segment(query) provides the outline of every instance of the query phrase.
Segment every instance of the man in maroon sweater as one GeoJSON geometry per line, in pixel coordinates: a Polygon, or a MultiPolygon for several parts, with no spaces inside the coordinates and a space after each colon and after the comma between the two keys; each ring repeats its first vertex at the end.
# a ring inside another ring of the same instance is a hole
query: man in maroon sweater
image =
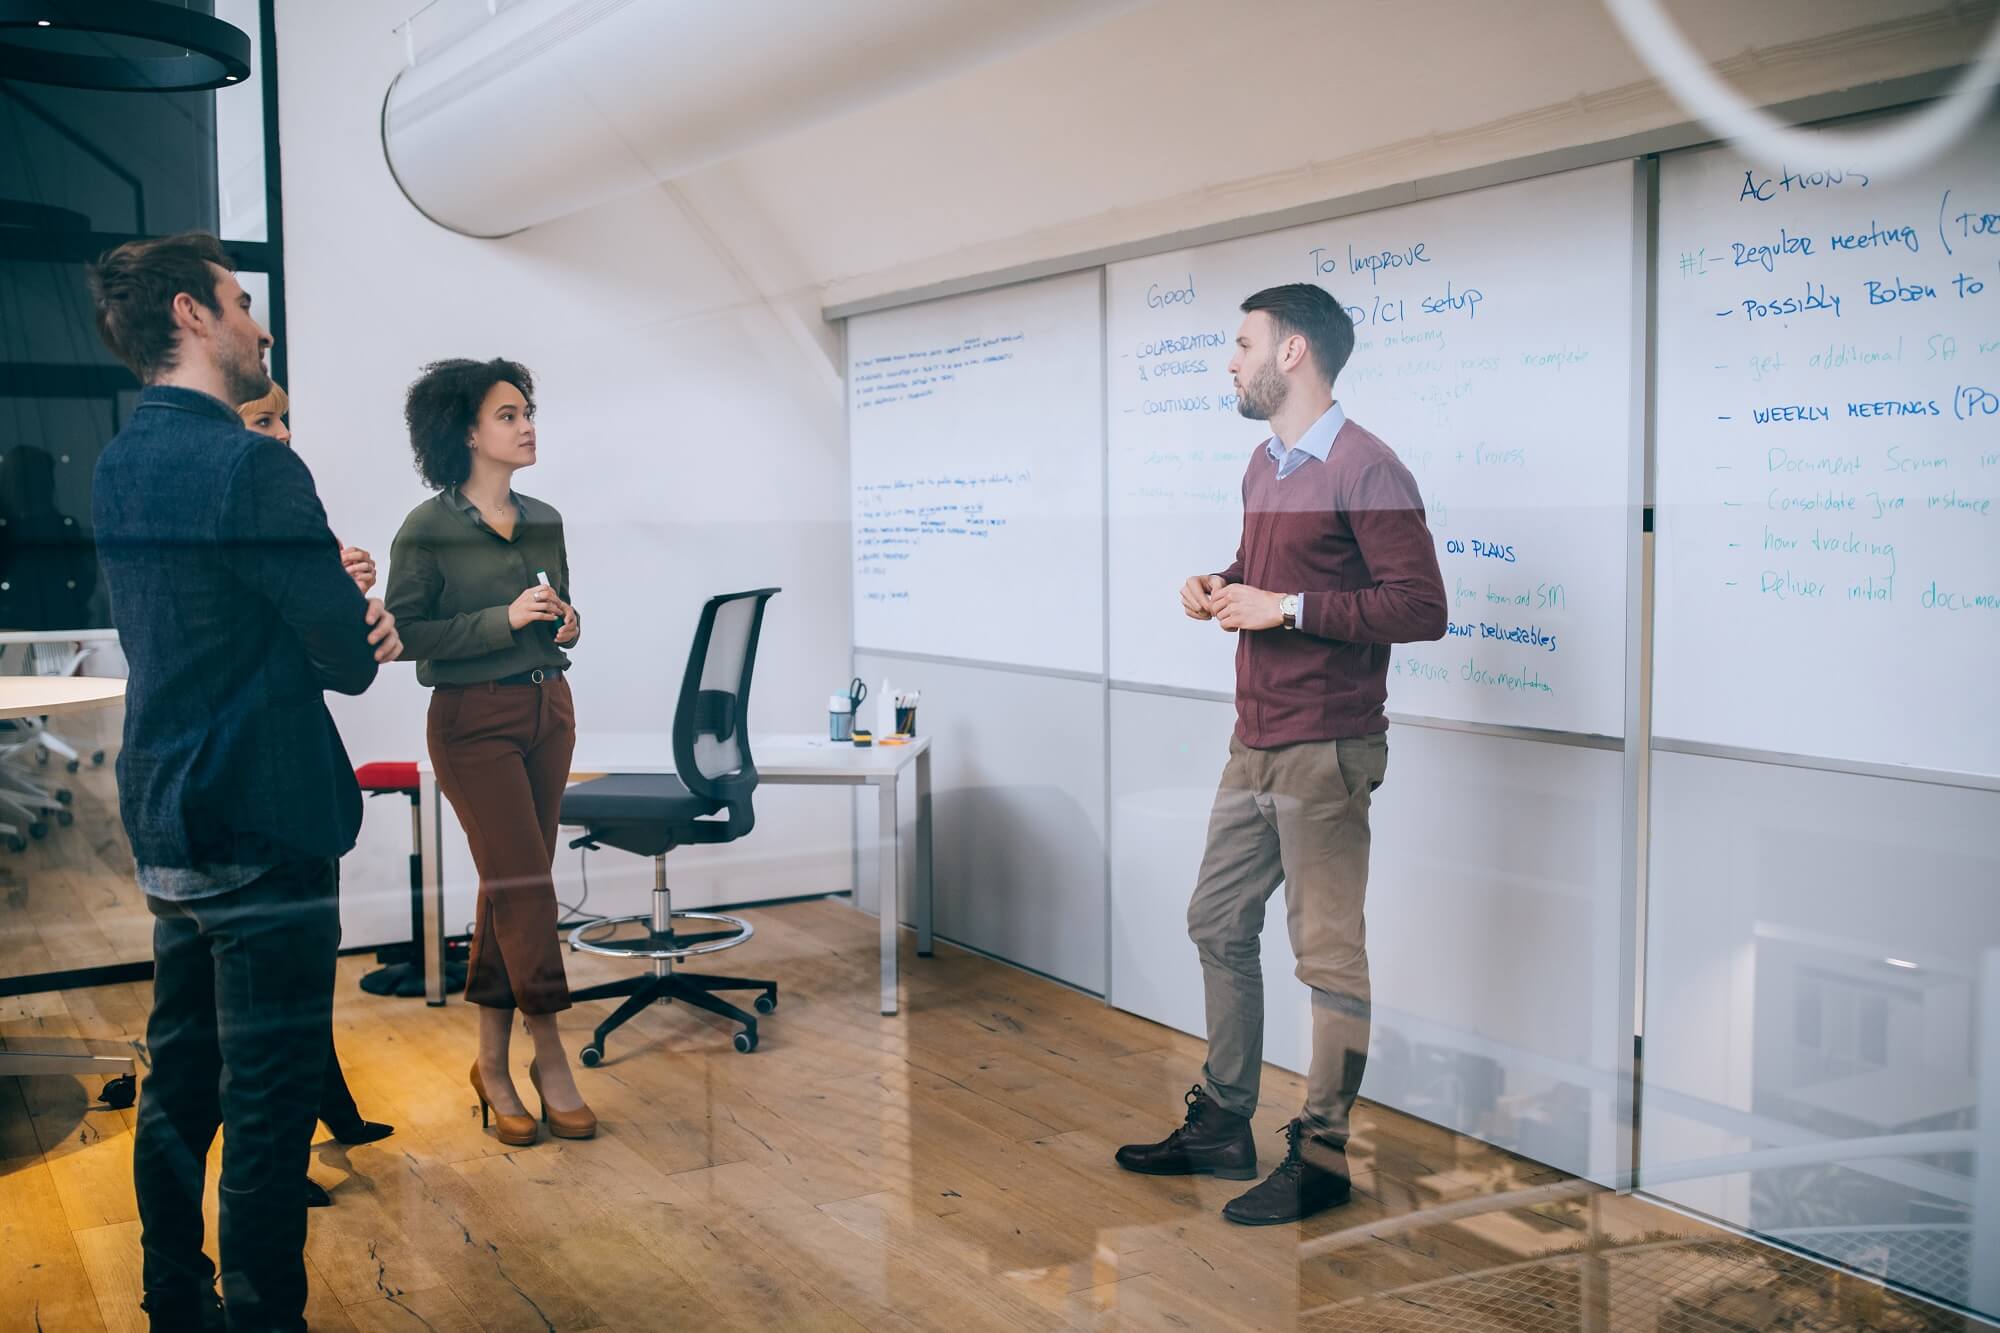
{"type": "Polygon", "coordinates": [[[1257,1153],[1251,1134],[1262,1061],[1263,991],[1259,944],[1267,899],[1283,881],[1297,976],[1312,992],[1313,1050],[1305,1109],[1285,1127],[1288,1151],[1275,1172],[1222,1210],[1230,1221],[1252,1225],[1292,1222],[1347,1201],[1351,1190],[1344,1148],[1369,1044],[1370,999],[1363,912],[1369,845],[1369,803],[1386,770],[1386,680],[1391,644],[1443,638],[1448,605],[1417,485],[1389,447],[1344,415],[1331,390],[1355,343],[1352,320],[1333,297],[1316,285],[1291,283],[1248,297],[1231,367],[1243,416],[1269,422],[1274,436],[1252,454],[1243,484],[1245,522],[1237,559],[1225,572],[1190,577],[1180,593],[1185,614],[1237,634],[1237,724],[1210,821],[1204,858],[1189,909],[1189,930],[1203,965],[1209,1044],[1204,1080],[1188,1092],[1186,1122],[1164,1141],[1119,1149],[1118,1165],[1141,1173],[1254,1179],[1257,1153]]]}

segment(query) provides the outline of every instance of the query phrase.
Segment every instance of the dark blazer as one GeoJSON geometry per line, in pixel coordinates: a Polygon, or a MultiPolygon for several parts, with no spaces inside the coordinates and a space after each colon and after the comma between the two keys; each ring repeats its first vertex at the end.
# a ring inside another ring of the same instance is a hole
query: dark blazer
{"type": "Polygon", "coordinates": [[[342,855],[354,845],[362,808],[353,769],[323,699],[324,689],[359,695],[378,671],[367,638],[365,599],[345,572],[307,466],[289,447],[245,429],[232,407],[193,390],[155,385],[144,390],[132,418],[101,454],[94,473],[92,521],[113,616],[130,669],[118,779],[122,814],[137,864],[154,866],[255,865],[342,855]]]}

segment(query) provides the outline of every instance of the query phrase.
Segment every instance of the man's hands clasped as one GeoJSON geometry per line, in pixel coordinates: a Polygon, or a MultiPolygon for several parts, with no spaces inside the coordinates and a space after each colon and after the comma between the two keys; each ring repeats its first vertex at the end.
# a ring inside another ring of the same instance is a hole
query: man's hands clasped
{"type": "Polygon", "coordinates": [[[1213,620],[1229,632],[1263,630],[1277,628],[1283,623],[1279,594],[1254,588],[1244,584],[1229,584],[1218,574],[1192,576],[1182,586],[1181,599],[1185,614],[1195,620],[1213,620]]]}

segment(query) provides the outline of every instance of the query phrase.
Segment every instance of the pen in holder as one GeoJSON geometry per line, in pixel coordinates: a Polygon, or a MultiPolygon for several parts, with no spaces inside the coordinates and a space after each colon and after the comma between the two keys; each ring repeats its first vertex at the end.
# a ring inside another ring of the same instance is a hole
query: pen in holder
{"type": "Polygon", "coordinates": [[[900,736],[913,736],[915,732],[915,724],[917,708],[920,698],[921,691],[899,692],[895,697],[895,733],[900,736]]]}

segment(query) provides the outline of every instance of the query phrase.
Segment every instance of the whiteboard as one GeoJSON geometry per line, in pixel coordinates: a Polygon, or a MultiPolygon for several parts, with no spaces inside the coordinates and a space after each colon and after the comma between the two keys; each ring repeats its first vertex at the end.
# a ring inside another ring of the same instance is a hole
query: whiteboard
{"type": "Polygon", "coordinates": [[[1766,751],[2000,774],[2000,697],[1991,668],[2000,651],[2000,356],[2000,121],[1991,120],[1946,158],[1903,179],[1870,178],[1829,163],[1754,164],[1721,147],[1665,158],[1660,183],[1656,568],[1655,733],[1766,751]]]}
{"type": "Polygon", "coordinates": [[[858,647],[1098,674],[1103,672],[1103,426],[1101,277],[1095,270],[851,318],[848,331],[848,420],[851,456],[854,641],[858,647]]]}
{"type": "Polygon", "coordinates": [[[1238,415],[1228,371],[1243,298],[1266,285],[1317,280],[1346,304],[1356,323],[1357,347],[1335,390],[1348,416],[1390,445],[1416,475],[1438,545],[1454,633],[1441,642],[1397,649],[1389,677],[1390,708],[1409,714],[1609,735],[1623,734],[1626,538],[1635,437],[1633,365],[1636,196],[1633,164],[1616,163],[1112,265],[1107,270],[1110,676],[1121,682],[1232,692],[1234,635],[1182,615],[1177,592],[1187,576],[1228,566],[1240,542],[1245,462],[1269,430],[1238,415]]]}

